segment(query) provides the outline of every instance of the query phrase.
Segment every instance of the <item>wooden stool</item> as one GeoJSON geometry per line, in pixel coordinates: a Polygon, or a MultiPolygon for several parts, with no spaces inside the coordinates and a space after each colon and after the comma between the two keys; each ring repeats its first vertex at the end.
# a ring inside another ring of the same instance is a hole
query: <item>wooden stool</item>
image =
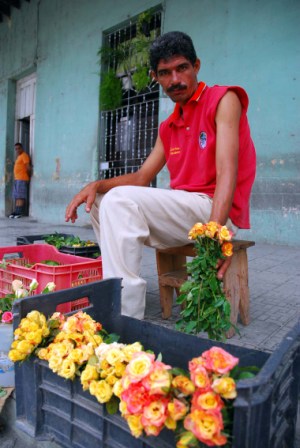
{"type": "MultiPolygon", "coordinates": [[[[231,315],[230,319],[232,324],[236,325],[239,312],[242,323],[245,325],[249,325],[249,299],[248,276],[248,267],[247,248],[255,245],[255,241],[233,240],[233,254],[231,263],[224,276],[223,283],[223,287],[227,298],[231,305],[231,315]]],[[[188,277],[185,266],[187,256],[194,257],[195,255],[194,244],[190,244],[183,246],[156,250],[156,256],[162,315],[163,319],[167,319],[172,315],[172,311],[174,288],[178,296],[180,287],[188,277]]],[[[232,337],[235,332],[233,327],[227,334],[228,338],[232,337]]]]}

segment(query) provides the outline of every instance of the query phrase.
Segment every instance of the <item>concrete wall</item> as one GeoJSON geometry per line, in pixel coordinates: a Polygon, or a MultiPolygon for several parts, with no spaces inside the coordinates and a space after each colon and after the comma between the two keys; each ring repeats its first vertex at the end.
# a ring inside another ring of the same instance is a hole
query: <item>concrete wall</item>
{"type": "MultiPolygon", "coordinates": [[[[0,23],[0,214],[5,212],[4,188],[6,171],[8,180],[13,160],[13,88],[15,80],[32,71],[37,73],[36,119],[35,133],[34,174],[31,185],[31,216],[41,221],[56,223],[63,222],[65,205],[84,184],[97,177],[98,153],[98,116],[99,66],[97,62],[97,52],[101,44],[102,32],[159,2],[142,0],[115,1],[93,0],[31,0],[30,4],[23,1],[21,10],[14,10],[11,20],[0,23]]],[[[296,0],[190,0],[184,3],[178,0],[167,0],[163,3],[164,9],[163,32],[177,29],[190,33],[202,62],[200,77],[209,84],[239,84],[246,89],[250,97],[249,118],[258,156],[257,177],[252,196],[252,231],[241,232],[241,236],[261,241],[300,245],[299,218],[300,196],[299,164],[299,83],[300,63],[299,36],[300,2],[296,0]]],[[[165,118],[174,106],[166,98],[160,98],[161,119],[165,118]]],[[[168,175],[164,172],[159,179],[159,185],[167,186],[168,175]]],[[[82,210],[79,223],[83,224],[89,221],[82,210]]]]}

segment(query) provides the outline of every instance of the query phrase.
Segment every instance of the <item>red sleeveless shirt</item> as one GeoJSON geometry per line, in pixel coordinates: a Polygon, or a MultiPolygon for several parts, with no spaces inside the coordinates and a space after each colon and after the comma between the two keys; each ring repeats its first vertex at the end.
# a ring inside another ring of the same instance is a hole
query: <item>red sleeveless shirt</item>
{"type": "Polygon", "coordinates": [[[255,178],[256,162],[255,148],[251,138],[247,117],[248,99],[246,92],[239,86],[218,86],[208,87],[202,81],[192,98],[184,105],[180,115],[180,106],[176,104],[174,111],[167,120],[161,123],[159,132],[164,146],[165,155],[170,175],[170,188],[175,189],[204,193],[213,198],[216,186],[216,127],[215,118],[218,105],[222,97],[230,90],[234,91],[238,96],[242,105],[242,111],[239,130],[239,150],[237,182],[231,210],[229,216],[237,227],[246,229],[250,228],[249,205],[251,189],[255,178]]]}

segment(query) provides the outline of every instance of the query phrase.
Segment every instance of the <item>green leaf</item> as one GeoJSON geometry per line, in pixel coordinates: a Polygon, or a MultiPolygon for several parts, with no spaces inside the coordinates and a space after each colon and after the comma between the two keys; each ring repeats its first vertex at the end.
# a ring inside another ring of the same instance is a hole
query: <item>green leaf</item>
{"type": "Polygon", "coordinates": [[[237,379],[239,380],[243,379],[247,379],[252,378],[256,376],[255,374],[248,371],[249,372],[241,372],[238,377],[237,379]]]}
{"type": "Polygon", "coordinates": [[[195,321],[190,321],[186,326],[186,332],[189,333],[190,333],[195,330],[196,326],[197,326],[197,322],[195,321]]]}
{"type": "Polygon", "coordinates": [[[3,397],[7,395],[7,391],[3,388],[0,386],[0,398],[3,397]]]}
{"type": "Polygon", "coordinates": [[[118,342],[120,338],[121,337],[117,334],[115,333],[111,333],[103,337],[103,342],[107,343],[105,344],[110,344],[114,342],[118,342]]]}
{"type": "Polygon", "coordinates": [[[162,362],[162,353],[159,353],[157,356],[157,361],[162,362]]]}
{"type": "Polygon", "coordinates": [[[183,369],[175,367],[175,368],[170,369],[169,371],[172,375],[177,376],[182,375],[188,377],[189,377],[188,371],[187,373],[184,369],[183,369]]]}
{"type": "Polygon", "coordinates": [[[111,415],[116,414],[119,408],[119,399],[115,396],[113,395],[109,402],[106,403],[106,409],[109,414],[111,415]]]}

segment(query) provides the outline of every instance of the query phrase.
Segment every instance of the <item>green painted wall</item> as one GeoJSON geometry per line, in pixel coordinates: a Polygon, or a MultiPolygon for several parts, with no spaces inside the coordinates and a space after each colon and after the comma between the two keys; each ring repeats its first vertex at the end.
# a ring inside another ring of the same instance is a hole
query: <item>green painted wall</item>
{"type": "MultiPolygon", "coordinates": [[[[97,52],[101,44],[102,33],[159,2],[142,0],[115,1],[93,0],[31,0],[30,4],[24,1],[20,10],[14,9],[11,20],[0,23],[0,214],[5,215],[5,166],[12,163],[13,152],[10,148],[13,143],[12,103],[14,82],[34,70],[37,74],[36,118],[35,133],[34,174],[31,185],[32,194],[31,215],[38,220],[56,223],[64,222],[64,209],[69,200],[84,184],[96,178],[98,166],[98,115],[99,67],[97,61],[97,52]]],[[[164,8],[163,32],[177,29],[190,33],[202,63],[200,78],[211,84],[240,84],[247,90],[250,98],[249,117],[258,157],[258,170],[252,197],[252,230],[240,234],[256,240],[288,244],[300,244],[299,211],[300,207],[299,96],[300,51],[299,40],[300,2],[296,0],[191,0],[184,2],[177,0],[163,1],[164,8]]],[[[167,99],[161,98],[161,119],[165,118],[173,106],[167,99]]],[[[166,186],[168,178],[165,172],[159,177],[159,185],[166,186]]],[[[86,215],[81,211],[79,225],[88,222],[86,215]]]]}

